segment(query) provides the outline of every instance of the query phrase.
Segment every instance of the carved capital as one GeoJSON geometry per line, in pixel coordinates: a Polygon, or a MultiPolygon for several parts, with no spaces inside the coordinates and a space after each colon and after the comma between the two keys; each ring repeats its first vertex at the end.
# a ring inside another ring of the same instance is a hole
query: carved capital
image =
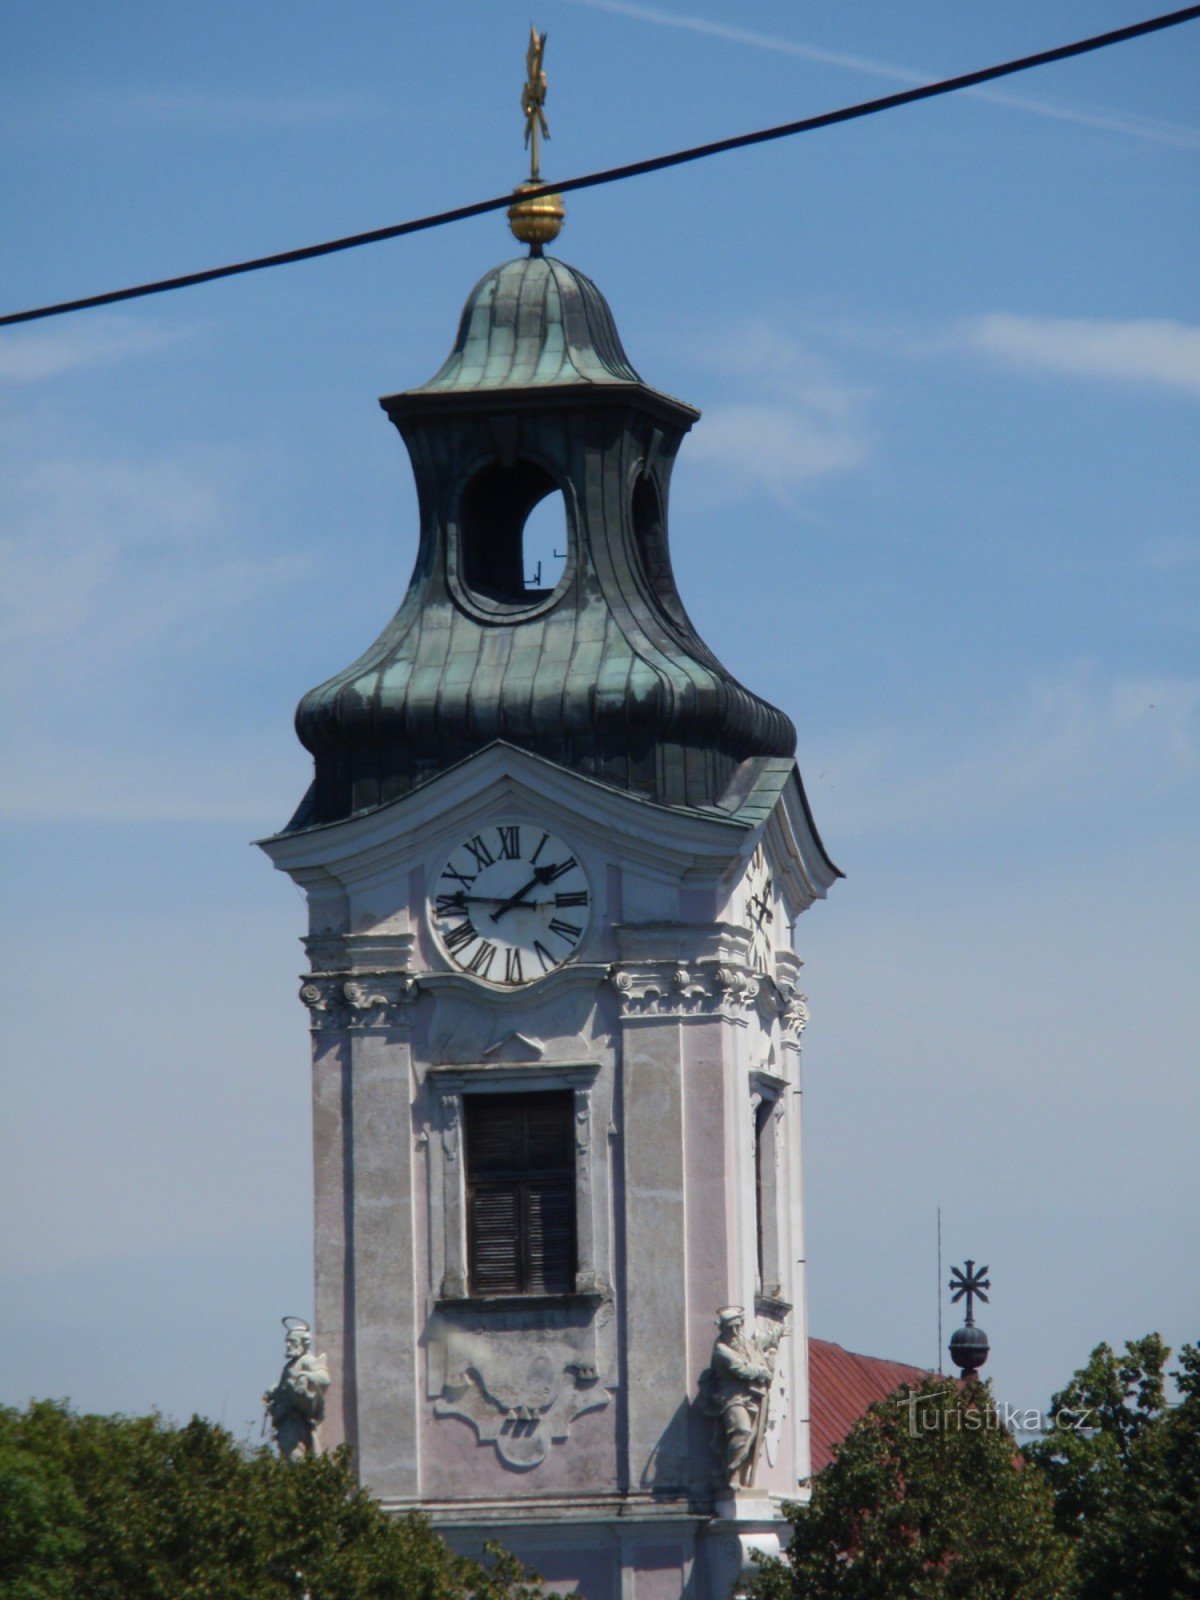
{"type": "Polygon", "coordinates": [[[721,1016],[734,1020],[742,1020],[759,992],[759,980],[746,967],[703,960],[690,965],[667,962],[619,964],[610,971],[610,982],[620,999],[622,1018],[659,1017],[721,1016]]]}
{"type": "Polygon", "coordinates": [[[798,1051],[801,1047],[801,1037],[809,1019],[807,997],[789,982],[778,985],[778,1013],[780,1025],[782,1046],[798,1051]]]}
{"type": "Polygon", "coordinates": [[[354,1028],[382,1028],[394,1026],[404,1019],[404,1009],[417,998],[420,989],[417,979],[407,972],[390,971],[363,973],[319,973],[306,976],[299,991],[302,1002],[310,1009],[310,1027],[315,1031],[354,1028]]]}

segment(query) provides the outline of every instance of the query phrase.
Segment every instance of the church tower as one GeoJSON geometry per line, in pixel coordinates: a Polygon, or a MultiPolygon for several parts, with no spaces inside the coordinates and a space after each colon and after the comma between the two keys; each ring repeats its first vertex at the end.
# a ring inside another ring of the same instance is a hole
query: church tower
{"type": "Polygon", "coordinates": [[[314,783],[291,824],[262,848],[307,894],[310,919],[302,997],[312,1019],[316,1214],[316,1338],[333,1371],[323,1445],[350,1441],[362,1480],[388,1509],[420,1509],[462,1551],[496,1537],[556,1585],[595,1600],[719,1600],[742,1580],[751,1549],[779,1549],[782,1506],[809,1473],[799,1054],[805,1011],[790,929],[839,874],[822,848],[803,792],[789,719],[733,679],[696,634],[675,586],[666,525],[675,454],[699,413],[646,384],[627,358],[606,300],[582,272],[542,255],[533,218],[533,251],[487,272],[468,298],[451,355],[433,379],[381,402],[409,449],[420,498],[420,544],[409,589],[393,619],[361,658],[301,700],[296,729],[315,761],[314,783]],[[522,534],[533,507],[560,495],[567,527],[565,564],[551,587],[530,587],[522,534]]]}

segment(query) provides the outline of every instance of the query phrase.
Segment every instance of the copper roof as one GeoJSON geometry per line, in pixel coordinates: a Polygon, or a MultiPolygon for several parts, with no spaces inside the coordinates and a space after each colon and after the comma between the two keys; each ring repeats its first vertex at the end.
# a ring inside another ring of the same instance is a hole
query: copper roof
{"type": "Polygon", "coordinates": [[[809,1362],[812,1470],[815,1475],[831,1462],[835,1447],[842,1442],[855,1423],[875,1400],[884,1398],[902,1385],[919,1384],[928,1375],[925,1369],[883,1359],[852,1353],[833,1342],[809,1339],[809,1362]]]}
{"type": "MultiPolygon", "coordinates": [[[[420,545],[408,593],[391,623],[358,660],[305,695],[295,716],[298,736],[314,757],[315,785],[290,828],[333,822],[393,801],[500,740],[578,774],[669,807],[710,808],[743,779],[747,761],[793,761],[797,734],[788,716],[737,682],[697,635],[676,588],[667,530],[668,486],[676,452],[698,412],[645,386],[624,354],[611,312],[591,280],[555,259],[535,258],[506,263],[483,278],[467,303],[452,356],[430,383],[382,402],[410,449],[421,511],[420,545]],[[530,587],[522,530],[533,507],[556,490],[562,493],[564,567],[549,588],[530,587]]],[[[384,575],[371,571],[350,579],[379,587],[384,575]]],[[[840,874],[826,856],[818,869],[829,881],[840,874]]],[[[724,561],[743,534],[734,531],[718,556],[724,561]]]]}

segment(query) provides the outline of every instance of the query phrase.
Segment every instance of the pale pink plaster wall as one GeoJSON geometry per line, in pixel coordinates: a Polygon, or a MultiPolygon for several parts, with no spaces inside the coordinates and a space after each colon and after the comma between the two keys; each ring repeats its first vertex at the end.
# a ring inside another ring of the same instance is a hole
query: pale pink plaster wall
{"type": "Polygon", "coordinates": [[[638,1546],[633,1556],[634,1600],[681,1600],[685,1575],[685,1552],[679,1544],[638,1546]]]}
{"type": "MultiPolygon", "coordinates": [[[[684,1043],[684,1116],[687,1186],[687,1291],[691,1398],[695,1398],[697,1379],[709,1363],[716,1333],[715,1313],[728,1302],[733,1273],[733,1185],[727,1154],[728,1099],[724,1050],[727,1023],[715,1022],[690,1022],[681,1030],[684,1043]]],[[[715,1422],[693,1407],[690,1442],[694,1481],[704,1482],[716,1462],[711,1450],[715,1422]]]]}
{"type": "Polygon", "coordinates": [[[332,1449],[344,1441],[353,1429],[353,1375],[350,1362],[352,1331],[347,1325],[348,1314],[346,1276],[344,1124],[343,1107],[343,1039],[332,1033],[314,1033],[313,1037],[313,1135],[315,1256],[314,1315],[317,1352],[328,1354],[332,1382],[328,1392],[326,1416],[321,1432],[322,1448],[332,1449]]]}

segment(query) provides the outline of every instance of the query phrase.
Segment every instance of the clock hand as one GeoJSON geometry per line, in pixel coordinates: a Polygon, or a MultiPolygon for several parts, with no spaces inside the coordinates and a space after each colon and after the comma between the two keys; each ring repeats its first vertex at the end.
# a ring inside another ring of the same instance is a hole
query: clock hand
{"type": "Polygon", "coordinates": [[[481,896],[464,896],[460,904],[488,904],[510,910],[515,904],[521,908],[545,908],[554,903],[550,900],[530,900],[524,899],[516,900],[510,899],[506,901],[498,896],[491,897],[481,896]]]}
{"type": "Polygon", "coordinates": [[[517,893],[502,901],[491,915],[491,921],[496,922],[507,911],[527,903],[526,897],[537,886],[551,882],[561,869],[558,864],[551,864],[546,866],[534,868],[534,875],[517,893]]]}

